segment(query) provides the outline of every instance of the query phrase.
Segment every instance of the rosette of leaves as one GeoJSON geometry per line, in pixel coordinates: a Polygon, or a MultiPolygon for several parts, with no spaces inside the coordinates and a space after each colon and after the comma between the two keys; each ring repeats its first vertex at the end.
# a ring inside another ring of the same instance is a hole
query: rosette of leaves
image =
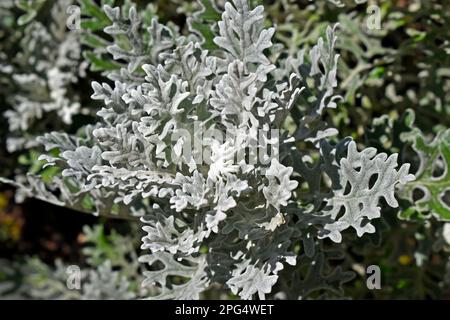
{"type": "Polygon", "coordinates": [[[114,23],[104,31],[124,36],[137,48],[131,49],[134,57],[144,55],[145,60],[128,59],[122,50],[109,47],[108,51],[124,65],[117,71],[106,72],[114,84],[92,82],[93,99],[100,102],[99,122],[87,129],[81,138],[62,133],[49,133],[39,140],[50,153],[40,157],[59,172],[46,182],[30,174],[28,183],[15,183],[27,192],[76,208],[84,208],[95,199],[94,211],[99,214],[113,214],[119,210],[123,216],[139,216],[143,226],[142,250],[149,252],[139,259],[147,268],[143,285],[157,288],[157,293],[149,298],[170,299],[200,298],[202,293],[213,284],[227,288],[244,299],[271,296],[303,298],[327,292],[331,295],[342,294],[340,286],[351,278],[348,273],[327,267],[328,257],[321,249],[324,242],[340,243],[343,232],[352,227],[359,237],[376,231],[371,221],[381,216],[381,199],[394,208],[399,204],[394,196],[395,188],[414,179],[406,163],[397,169],[397,154],[378,153],[373,147],[358,151],[356,143],[347,138],[335,144],[337,131],[325,121],[324,114],[337,106],[340,97],[336,94],[337,80],[336,28],[328,27],[325,33],[310,50],[299,50],[294,57],[276,58],[281,46],[272,44],[275,28],[264,28],[264,7],[252,7],[244,0],[226,2],[219,22],[210,28],[215,31],[214,42],[217,48],[208,50],[203,47],[206,43],[198,33],[184,35],[153,20],[144,37],[138,23],[140,16],[134,6],[130,7],[126,18],[119,7],[104,6],[105,13],[114,23]],[[272,149],[270,153],[251,162],[258,149],[272,149]],[[289,116],[292,120],[293,131],[282,129],[289,116]],[[142,75],[133,73],[143,61],[142,75]],[[295,283],[295,290],[281,284],[295,283]],[[142,47],[136,39],[145,39],[142,47]]]}

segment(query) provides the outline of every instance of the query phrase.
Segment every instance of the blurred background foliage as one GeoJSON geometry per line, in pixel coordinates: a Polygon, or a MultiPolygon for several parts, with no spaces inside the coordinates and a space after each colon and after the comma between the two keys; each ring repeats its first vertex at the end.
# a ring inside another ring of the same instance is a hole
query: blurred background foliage
{"type": "MultiPolygon", "coordinates": [[[[327,1],[253,0],[251,5],[264,4],[268,20],[278,28],[274,39],[285,47],[270,54],[295,57],[299,49],[313,46],[328,25],[338,23],[339,77],[339,93],[342,97],[337,109],[327,111],[328,120],[338,129],[340,137],[350,136],[362,146],[371,146],[388,153],[399,152],[401,162],[410,162],[417,179],[401,191],[400,209],[388,212],[376,221],[378,233],[359,239],[349,235],[352,239],[332,248],[321,272],[331,275],[323,286],[325,292],[297,292],[307,298],[329,298],[338,297],[396,299],[450,298],[450,162],[450,0],[327,1]],[[381,290],[368,290],[366,286],[366,266],[379,265],[382,271],[381,290]],[[332,273],[336,267],[355,271],[345,284],[333,284],[332,273]],[[380,29],[368,29],[367,20],[373,15],[372,4],[380,8],[380,29]],[[329,286],[343,290],[327,290],[329,286]]],[[[0,112],[7,115],[10,110],[16,111],[15,117],[1,117],[0,177],[23,177],[28,172],[44,172],[34,142],[36,137],[46,132],[63,129],[73,133],[92,120],[99,106],[91,101],[90,81],[102,79],[102,70],[119,70],[120,66],[104,49],[114,41],[125,50],[129,44],[119,35],[113,39],[101,30],[111,23],[100,7],[105,4],[128,7],[134,2],[144,21],[143,33],[155,15],[162,22],[183,32],[191,28],[204,37],[203,47],[213,51],[215,30],[206,25],[220,19],[218,11],[225,3],[221,0],[201,0],[197,1],[103,0],[54,1],[50,0],[2,0],[0,6],[0,112]],[[66,8],[73,3],[81,8],[81,31],[69,31],[66,26],[68,15],[66,8]],[[36,53],[32,42],[37,37],[45,40],[47,51],[36,53]],[[50,79],[55,73],[61,76],[63,85],[54,85],[50,79]],[[28,114],[26,105],[39,106],[41,113],[28,114]],[[27,121],[15,125],[11,122],[20,118],[27,121]],[[75,54],[66,58],[68,47],[75,54]],[[36,83],[30,91],[29,82],[36,83]],[[37,55],[37,60],[28,59],[37,55]]],[[[141,234],[134,222],[83,215],[31,199],[24,199],[8,186],[1,185],[0,192],[0,296],[7,298],[135,298],[147,296],[140,287],[140,269],[137,259],[141,234]],[[68,290],[65,284],[67,265],[78,264],[83,271],[83,288],[79,291],[68,290]]],[[[211,288],[204,298],[231,298],[216,288],[211,288]]],[[[303,270],[294,270],[307,280],[303,270]]],[[[56,172],[47,171],[49,179],[56,172]]]]}

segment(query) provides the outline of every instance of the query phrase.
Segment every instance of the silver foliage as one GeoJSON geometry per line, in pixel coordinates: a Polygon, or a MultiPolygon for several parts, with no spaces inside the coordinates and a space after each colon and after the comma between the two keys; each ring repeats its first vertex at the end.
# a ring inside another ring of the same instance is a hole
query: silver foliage
{"type": "MultiPolygon", "coordinates": [[[[251,9],[245,0],[226,3],[214,42],[220,49],[210,51],[203,49],[201,40],[194,34],[182,36],[153,20],[148,43],[142,43],[135,7],[123,16],[118,8],[104,7],[113,24],[105,32],[126,37],[133,44],[131,52],[112,44],[107,48],[114,58],[126,62],[120,70],[106,74],[113,84],[92,82],[93,98],[103,107],[98,111],[99,123],[87,129],[83,139],[53,132],[40,139],[46,150],[58,150],[57,155],[42,155],[41,159],[62,172],[52,182],[71,195],[61,199],[50,195],[41,184],[33,182],[33,188],[16,183],[30,194],[34,192],[42,199],[78,208],[72,197],[94,198],[93,212],[100,214],[119,213],[123,216],[140,216],[143,227],[142,249],[149,253],[139,258],[148,268],[142,285],[156,287],[158,292],[148,298],[173,299],[196,299],[212,284],[223,285],[244,299],[263,298],[274,292],[287,267],[295,267],[301,254],[295,251],[295,243],[303,243],[302,254],[310,258],[320,249],[315,244],[326,237],[339,242],[344,231],[352,225],[359,236],[376,230],[366,221],[380,216],[379,199],[384,198],[391,207],[397,205],[394,195],[395,186],[413,180],[406,164],[397,169],[396,155],[377,154],[373,148],[357,152],[355,143],[345,141],[332,145],[329,137],[338,134],[321,116],[330,108],[336,108],[339,98],[335,93],[338,55],[334,51],[337,29],[330,27],[309,52],[300,51],[297,56],[277,61],[271,56],[273,28],[264,29],[264,10],[261,5],[251,9]],[[268,134],[272,128],[281,131],[280,137],[269,137],[279,145],[278,158],[264,164],[236,160],[241,152],[254,146],[263,147],[258,132],[268,134]],[[207,136],[200,140],[201,152],[181,153],[182,145],[209,128],[228,135],[225,141],[213,136],[207,136]],[[296,131],[291,135],[282,125],[291,113],[296,115],[296,131]],[[379,174],[374,186],[368,186],[372,174],[379,174]],[[63,188],[70,182],[76,187],[75,193],[63,188]],[[350,194],[344,194],[347,182],[352,186],[350,194]],[[346,211],[342,217],[337,216],[342,206],[346,211]]],[[[308,275],[318,280],[309,283],[326,283],[319,271],[308,275]]],[[[333,281],[340,283],[349,277],[338,272],[333,281]]],[[[305,284],[302,292],[314,291],[305,284]]]]}
{"type": "Polygon", "coordinates": [[[11,80],[16,89],[7,99],[11,109],[7,110],[4,114],[8,121],[10,136],[7,142],[8,150],[12,152],[37,145],[33,132],[41,133],[46,123],[52,125],[59,122],[65,125],[70,125],[75,115],[80,114],[82,110],[78,95],[74,92],[73,87],[84,74],[86,64],[81,61],[81,45],[78,33],[67,30],[66,25],[66,8],[74,2],[70,0],[62,0],[54,3],[51,8],[50,17],[51,21],[47,27],[37,20],[33,20],[26,26],[20,45],[22,49],[17,55],[14,60],[9,62],[11,80]]]}

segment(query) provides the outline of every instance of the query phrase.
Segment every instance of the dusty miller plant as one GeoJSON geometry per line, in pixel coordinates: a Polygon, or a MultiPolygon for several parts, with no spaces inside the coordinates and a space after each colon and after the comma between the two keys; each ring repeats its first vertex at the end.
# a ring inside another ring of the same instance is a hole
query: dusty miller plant
{"type": "Polygon", "coordinates": [[[102,224],[91,227],[85,226],[83,230],[83,247],[82,252],[86,262],[84,266],[72,265],[57,259],[54,267],[47,264],[37,257],[28,257],[21,261],[11,262],[0,258],[0,296],[4,299],[56,299],[60,300],[77,299],[89,300],[96,299],[134,299],[147,296],[150,292],[139,285],[143,277],[140,271],[141,266],[139,262],[134,241],[135,237],[122,236],[115,232],[107,234],[102,224]],[[71,270],[79,271],[79,280],[71,280],[70,275],[71,270]]]}
{"type": "Polygon", "coordinates": [[[9,136],[7,140],[7,148],[9,152],[21,151],[25,148],[36,146],[36,136],[44,133],[49,128],[57,129],[66,128],[73,123],[73,117],[81,112],[80,96],[74,91],[74,86],[79,82],[79,78],[85,74],[81,58],[81,48],[78,33],[67,30],[66,23],[67,16],[66,8],[74,2],[71,0],[66,0],[53,3],[42,1],[30,2],[16,1],[18,7],[27,12],[18,18],[18,27],[21,33],[20,38],[15,40],[20,49],[10,61],[2,68],[12,88],[6,98],[6,102],[11,108],[4,112],[9,128],[9,136]],[[45,24],[36,18],[37,13],[47,3],[50,7],[48,15],[49,22],[45,24]]]}
{"type": "Polygon", "coordinates": [[[341,285],[352,275],[338,267],[333,269],[327,263],[329,252],[323,249],[323,244],[341,243],[343,234],[355,229],[357,237],[376,232],[372,220],[380,218],[383,199],[390,207],[398,207],[394,189],[413,180],[408,163],[398,167],[396,154],[377,153],[375,148],[358,149],[357,144],[349,138],[338,140],[338,132],[323,119],[327,110],[336,108],[341,97],[336,94],[338,56],[335,49],[338,26],[330,27],[311,50],[300,50],[294,55],[282,55],[283,45],[271,43],[276,28],[264,28],[264,7],[251,8],[246,0],[235,0],[226,3],[219,22],[210,29],[216,31],[212,48],[207,50],[201,31],[183,35],[176,29],[160,24],[155,17],[144,31],[141,16],[133,5],[125,11],[105,5],[104,12],[112,23],[104,29],[105,33],[127,40],[125,46],[115,43],[105,48],[122,68],[104,71],[110,82],[92,82],[93,96],[99,106],[98,123],[86,127],[83,134],[72,136],[62,132],[51,132],[38,139],[48,152],[39,158],[58,170],[52,178],[44,180],[37,175],[28,175],[27,180],[13,182],[25,196],[32,196],[60,205],[101,215],[140,219],[144,233],[141,249],[146,252],[139,260],[146,266],[142,286],[152,288],[148,297],[154,299],[198,299],[210,286],[219,285],[244,299],[274,297],[297,299],[319,294],[341,295],[341,285]],[[253,164],[237,156],[243,151],[254,147],[267,148],[267,141],[279,144],[274,157],[253,164]],[[190,154],[180,152],[187,143],[209,128],[228,135],[225,141],[213,135],[200,139],[203,161],[196,161],[200,155],[196,150],[190,154]],[[286,120],[294,123],[294,130],[285,129],[286,120]]]}

